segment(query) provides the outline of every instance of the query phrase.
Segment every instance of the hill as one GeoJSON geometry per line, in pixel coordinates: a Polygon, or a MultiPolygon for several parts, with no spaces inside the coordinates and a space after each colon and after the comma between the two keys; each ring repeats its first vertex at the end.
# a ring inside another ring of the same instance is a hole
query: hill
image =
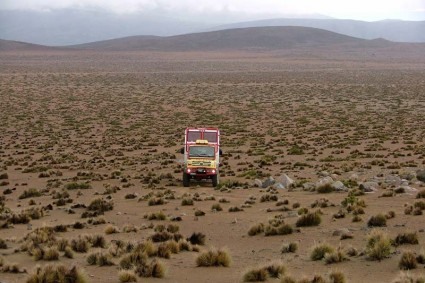
{"type": "Polygon", "coordinates": [[[412,21],[390,20],[370,22],[351,20],[327,19],[274,19],[254,21],[245,22],[223,25],[208,29],[208,31],[254,27],[277,26],[297,26],[317,28],[359,38],[370,39],[382,38],[388,40],[398,42],[425,42],[425,21],[412,21]]]}
{"type": "Polygon", "coordinates": [[[83,49],[123,51],[152,50],[150,51],[205,51],[228,50],[276,50],[296,48],[313,48],[322,46],[349,45],[368,45],[375,46],[389,43],[384,40],[374,41],[364,40],[314,28],[296,27],[256,27],[254,28],[246,28],[216,31],[201,33],[195,33],[168,37],[142,36],[136,36],[104,41],[72,46],[72,48],[83,49]]]}
{"type": "Polygon", "coordinates": [[[17,41],[13,41],[0,39],[0,51],[38,51],[58,49],[64,49],[62,48],[56,48],[40,45],[28,43],[17,41]]]}

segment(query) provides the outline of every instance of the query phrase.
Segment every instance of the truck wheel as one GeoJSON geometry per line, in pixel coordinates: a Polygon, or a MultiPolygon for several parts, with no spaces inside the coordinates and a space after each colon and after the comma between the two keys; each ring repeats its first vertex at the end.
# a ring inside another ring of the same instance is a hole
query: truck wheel
{"type": "Polygon", "coordinates": [[[212,175],[212,183],[213,187],[216,187],[218,184],[218,175],[214,175],[213,177],[212,175]]]}
{"type": "Polygon", "coordinates": [[[183,172],[183,186],[185,187],[189,187],[190,183],[189,175],[187,173],[183,172]]]}

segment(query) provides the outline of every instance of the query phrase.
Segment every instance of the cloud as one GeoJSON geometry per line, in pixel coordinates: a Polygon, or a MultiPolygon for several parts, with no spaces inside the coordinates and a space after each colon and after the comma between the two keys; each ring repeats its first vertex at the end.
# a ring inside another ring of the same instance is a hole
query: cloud
{"type": "Polygon", "coordinates": [[[229,12],[251,14],[311,14],[316,13],[328,15],[336,17],[348,17],[352,16],[361,17],[365,15],[381,17],[405,14],[416,11],[423,11],[425,8],[425,0],[419,0],[310,0],[59,0],[0,0],[0,9],[23,9],[46,10],[69,8],[92,9],[100,9],[107,10],[119,13],[130,13],[134,12],[158,10],[181,13],[191,14],[196,13],[229,12]]]}

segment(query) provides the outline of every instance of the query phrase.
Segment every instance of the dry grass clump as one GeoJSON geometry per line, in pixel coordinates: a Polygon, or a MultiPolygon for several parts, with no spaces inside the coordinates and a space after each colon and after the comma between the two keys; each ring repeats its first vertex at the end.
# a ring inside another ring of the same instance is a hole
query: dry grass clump
{"type": "Polygon", "coordinates": [[[0,238],[0,249],[7,249],[8,247],[4,239],[0,238]]]}
{"type": "Polygon", "coordinates": [[[420,191],[419,191],[416,196],[417,199],[421,198],[425,198],[425,189],[424,189],[420,191]]]}
{"type": "Polygon", "coordinates": [[[370,227],[384,227],[386,226],[386,222],[387,218],[382,214],[378,214],[378,215],[370,217],[367,224],[370,227]]]}
{"type": "Polygon", "coordinates": [[[281,253],[295,253],[298,249],[298,244],[295,242],[290,242],[292,243],[287,243],[283,244],[281,249],[281,253]]]}
{"type": "Polygon", "coordinates": [[[200,232],[195,232],[186,240],[188,241],[193,245],[205,245],[206,237],[206,235],[200,232]]]}
{"type": "Polygon", "coordinates": [[[106,227],[105,226],[105,231],[104,229],[105,234],[111,234],[118,233],[120,232],[118,227],[110,224],[106,227]]]}
{"type": "Polygon", "coordinates": [[[311,213],[304,214],[300,216],[296,222],[296,226],[298,227],[317,226],[321,223],[321,217],[319,213],[317,212],[313,212],[315,213],[309,212],[311,213]]]}
{"type": "Polygon", "coordinates": [[[220,211],[224,210],[223,209],[219,203],[215,204],[213,204],[211,208],[212,211],[216,211],[216,212],[220,211]]]}
{"type": "Polygon", "coordinates": [[[381,260],[386,258],[389,257],[392,251],[392,242],[387,233],[384,232],[380,230],[375,229],[370,232],[368,236],[366,250],[366,254],[370,260],[381,260]]]}
{"type": "Polygon", "coordinates": [[[34,197],[40,197],[42,194],[39,190],[34,188],[30,188],[30,189],[24,191],[19,197],[19,199],[24,199],[34,197]]]}
{"type": "Polygon", "coordinates": [[[135,272],[137,274],[141,277],[146,277],[161,278],[165,277],[166,272],[166,268],[164,264],[162,262],[155,259],[156,260],[154,260],[148,264],[147,263],[141,264],[136,267],[135,272]]]}
{"type": "Polygon", "coordinates": [[[419,276],[421,277],[417,277],[407,272],[402,272],[391,282],[394,283],[424,283],[425,281],[425,277],[419,276]]]}
{"type": "Polygon", "coordinates": [[[284,274],[286,270],[286,269],[282,262],[272,262],[272,263],[265,265],[261,267],[252,269],[246,272],[243,277],[243,281],[246,282],[255,282],[266,281],[269,277],[274,278],[278,278],[284,274]]]}
{"type": "Polygon", "coordinates": [[[293,233],[293,229],[291,225],[282,223],[283,224],[277,225],[279,226],[268,225],[265,227],[264,232],[265,236],[284,235],[292,234],[293,233]]]}
{"type": "Polygon", "coordinates": [[[114,205],[112,201],[108,201],[101,198],[97,198],[93,200],[92,200],[88,207],[87,208],[88,211],[94,211],[98,213],[98,214],[102,214],[107,211],[113,210],[114,205]]]}
{"type": "Polygon", "coordinates": [[[204,266],[202,267],[218,266],[229,267],[232,261],[232,259],[229,253],[226,249],[217,249],[213,248],[201,254],[197,257],[196,262],[197,266],[199,267],[204,266]]]}
{"type": "Polygon", "coordinates": [[[34,272],[27,278],[26,283],[71,283],[69,282],[76,283],[87,283],[88,281],[84,272],[76,267],[72,267],[69,269],[63,265],[47,265],[42,267],[38,266],[36,267],[34,272]]]}
{"type": "Polygon", "coordinates": [[[106,248],[106,240],[104,236],[99,234],[97,234],[89,237],[89,242],[90,242],[92,247],[97,248],[106,248]]]}
{"type": "Polygon", "coordinates": [[[150,198],[148,202],[149,207],[150,206],[153,206],[162,205],[166,203],[164,199],[163,198],[159,198],[153,197],[155,198],[150,198]]]}
{"type": "Polygon", "coordinates": [[[92,188],[90,184],[86,183],[83,183],[73,182],[65,185],[65,189],[70,190],[81,190],[90,189],[92,188]]]}
{"type": "Polygon", "coordinates": [[[184,198],[183,200],[182,198],[181,205],[184,206],[190,206],[194,204],[194,203],[193,199],[189,198],[184,198]]]}
{"type": "Polygon", "coordinates": [[[71,242],[71,247],[73,251],[80,253],[86,253],[90,247],[88,239],[84,237],[79,236],[77,239],[73,239],[71,242]]]}
{"type": "Polygon", "coordinates": [[[334,191],[334,189],[330,183],[326,183],[326,184],[321,185],[316,188],[317,193],[323,194],[328,193],[330,193],[334,191]]]}
{"type": "Polygon", "coordinates": [[[277,195],[265,194],[261,196],[260,201],[261,202],[267,202],[278,201],[278,197],[277,195]]]}
{"type": "Polygon", "coordinates": [[[248,234],[250,236],[254,236],[256,235],[264,232],[265,227],[263,223],[258,223],[260,224],[257,224],[253,226],[249,229],[248,234]]]}
{"type": "Polygon", "coordinates": [[[50,247],[46,248],[36,247],[37,248],[33,248],[30,252],[33,256],[36,261],[41,260],[51,261],[60,259],[59,258],[59,252],[57,248],[58,247],[50,247]]]}
{"type": "Polygon", "coordinates": [[[325,257],[325,255],[330,253],[334,253],[335,251],[334,247],[326,243],[321,243],[323,244],[317,244],[314,246],[310,255],[310,259],[314,261],[321,260],[325,257]]]}
{"type": "Polygon", "coordinates": [[[340,248],[339,247],[336,251],[328,253],[325,254],[324,259],[325,263],[328,264],[340,263],[341,262],[349,260],[345,252],[340,248]]]}
{"type": "Polygon", "coordinates": [[[134,271],[132,270],[120,270],[118,274],[119,281],[122,283],[133,282],[137,282],[137,277],[134,271]]]}
{"type": "Polygon", "coordinates": [[[167,217],[161,210],[160,212],[148,214],[149,215],[145,215],[145,219],[146,218],[149,220],[166,220],[167,218],[167,217]]]}
{"type": "Polygon", "coordinates": [[[345,283],[346,281],[344,273],[343,273],[339,271],[332,271],[329,275],[329,282],[332,283],[345,283]]]}
{"type": "Polygon", "coordinates": [[[397,235],[394,241],[394,245],[413,244],[411,245],[417,244],[419,243],[418,236],[416,232],[404,232],[406,233],[401,233],[397,235]]]}
{"type": "Polygon", "coordinates": [[[417,263],[418,265],[417,259],[414,253],[413,253],[409,251],[405,251],[407,252],[403,252],[403,253],[400,260],[398,265],[401,270],[409,270],[417,268],[417,263]]]}
{"type": "Polygon", "coordinates": [[[111,256],[108,254],[107,254],[100,252],[97,252],[89,254],[86,260],[89,265],[106,266],[110,266],[115,264],[111,261],[111,256]]]}

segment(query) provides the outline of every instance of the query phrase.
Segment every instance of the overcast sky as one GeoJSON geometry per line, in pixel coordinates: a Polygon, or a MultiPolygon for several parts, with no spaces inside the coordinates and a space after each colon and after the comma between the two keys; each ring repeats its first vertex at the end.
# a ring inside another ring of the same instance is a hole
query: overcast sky
{"type": "Polygon", "coordinates": [[[185,13],[190,14],[199,14],[215,12],[223,12],[242,13],[254,15],[269,14],[275,16],[291,14],[320,14],[338,18],[365,20],[370,21],[386,19],[425,20],[425,0],[0,0],[0,9],[24,9],[47,10],[64,8],[99,9],[107,10],[119,13],[126,13],[157,11],[165,11],[181,15],[185,13]]]}

